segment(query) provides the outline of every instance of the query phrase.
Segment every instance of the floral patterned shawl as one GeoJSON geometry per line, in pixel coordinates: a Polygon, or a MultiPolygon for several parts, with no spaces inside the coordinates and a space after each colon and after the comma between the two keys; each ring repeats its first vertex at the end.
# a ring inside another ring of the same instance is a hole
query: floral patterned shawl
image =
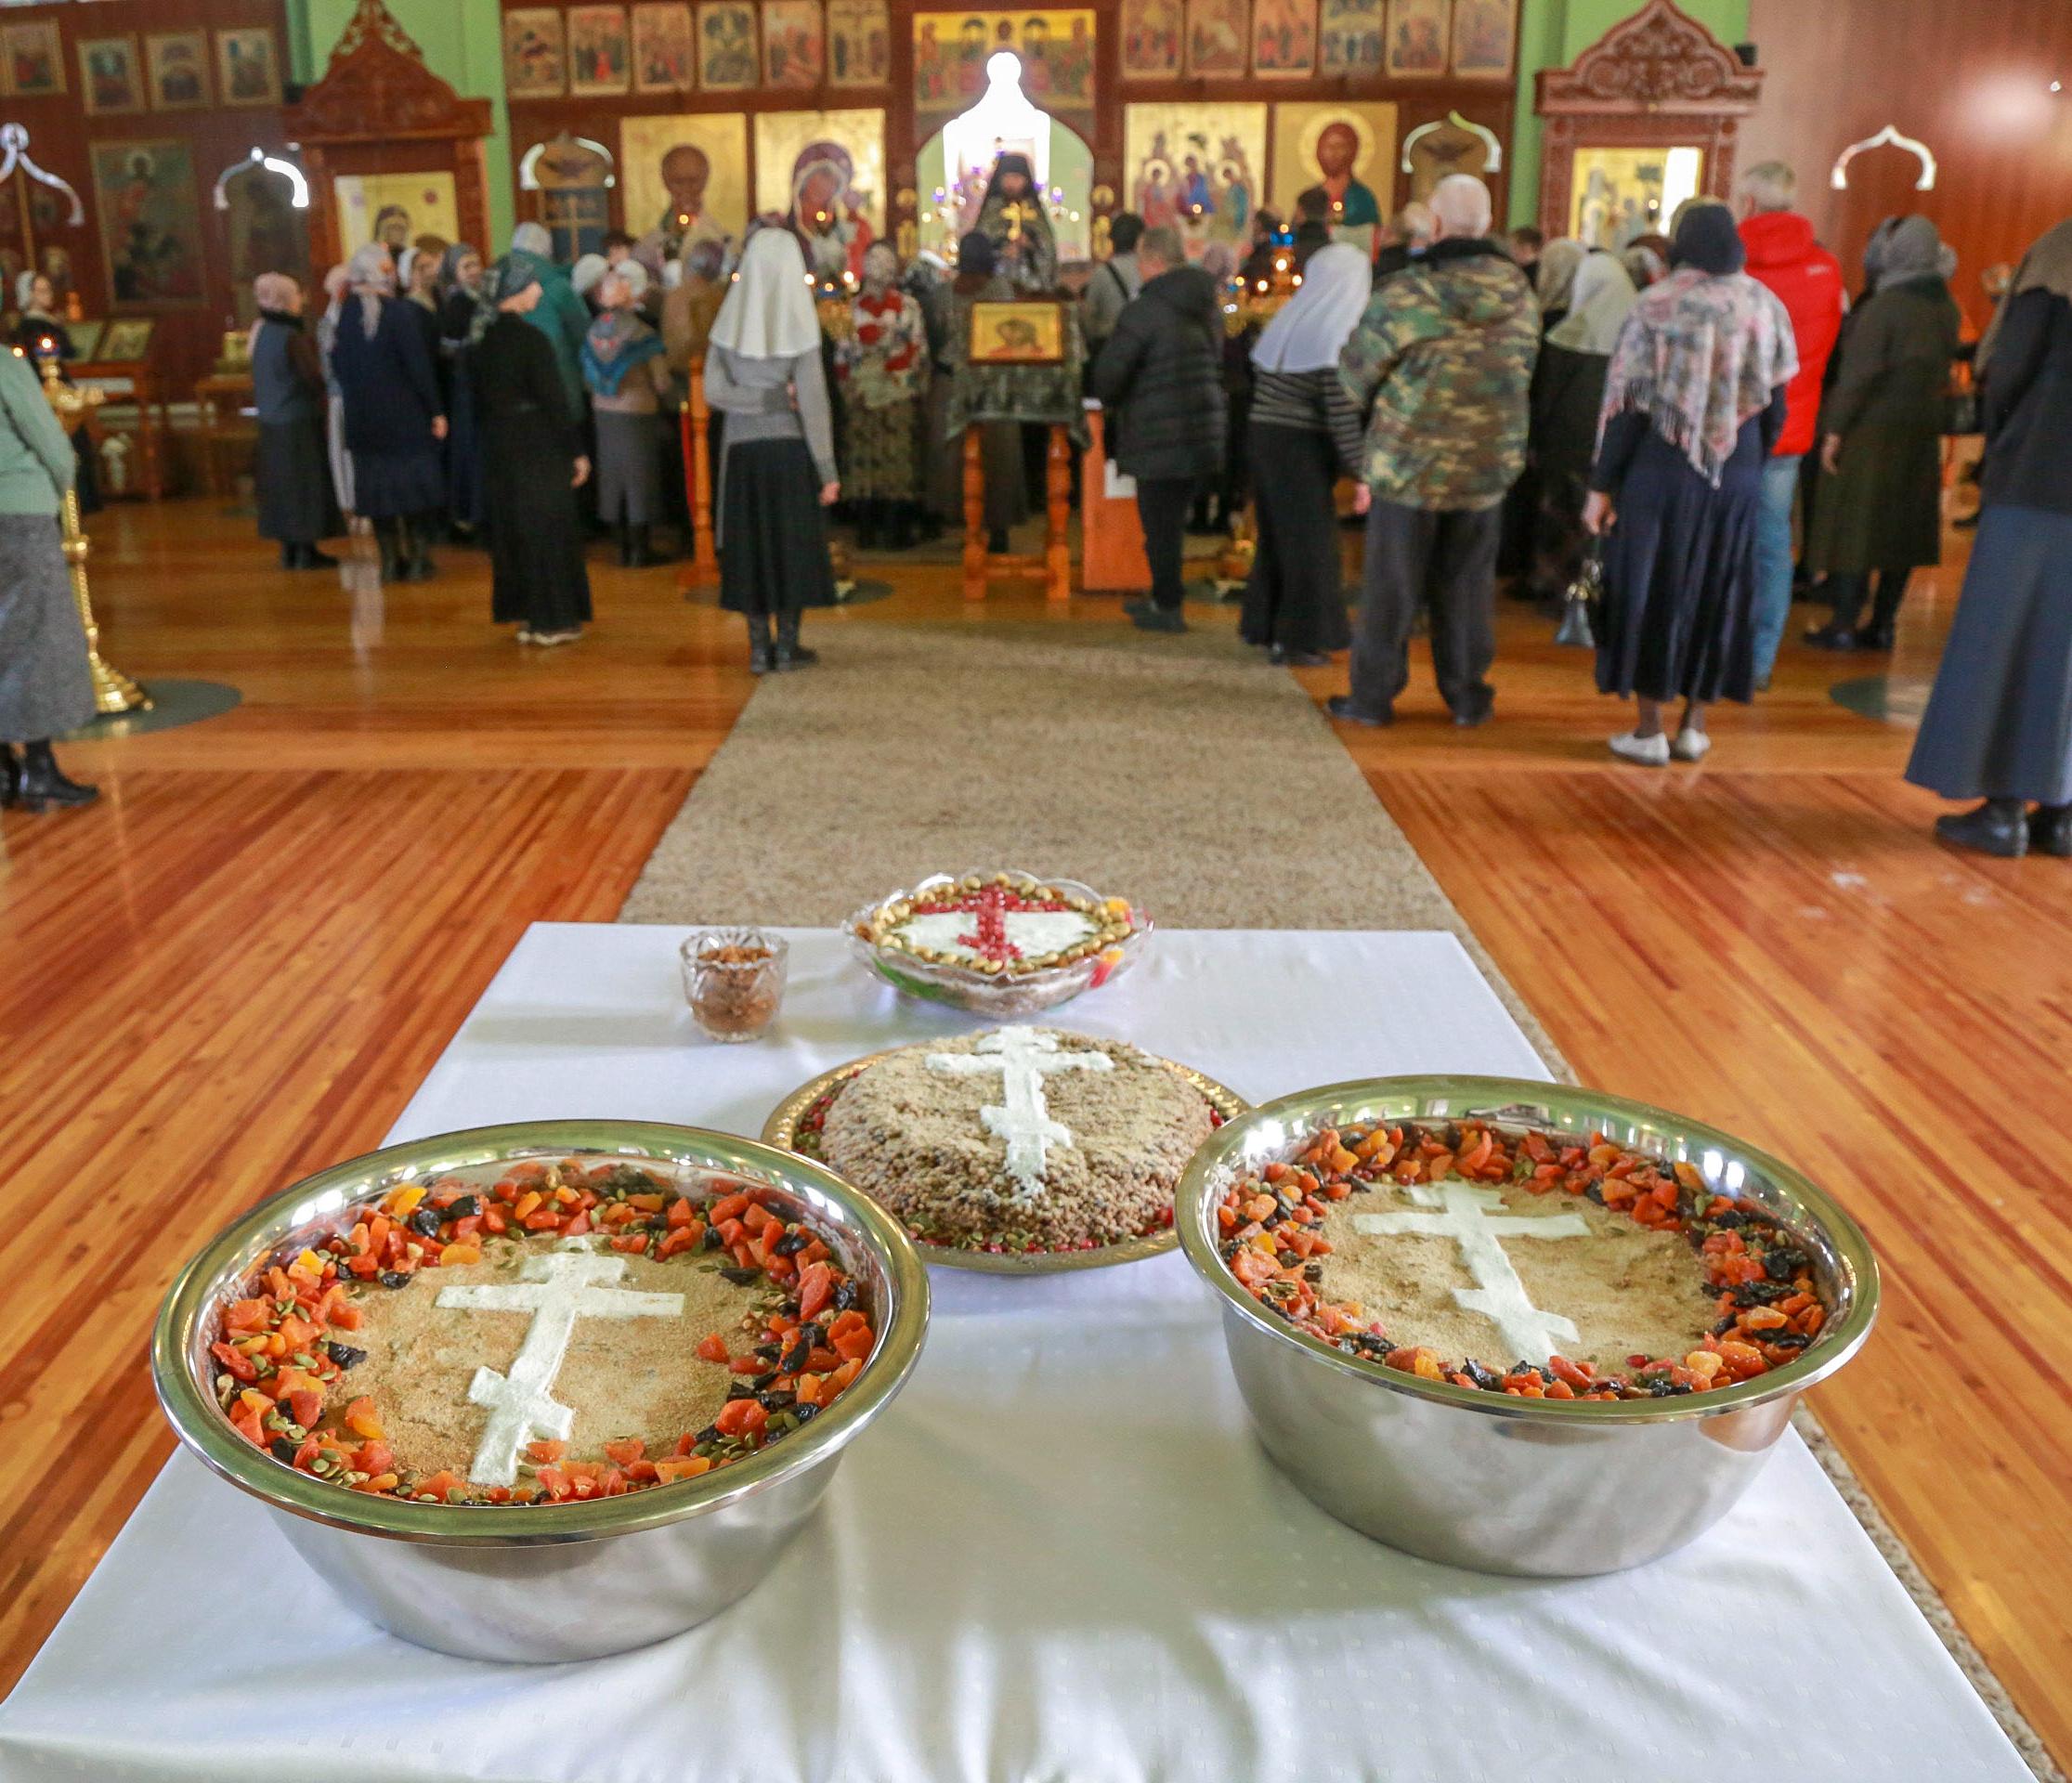
{"type": "Polygon", "coordinates": [[[1713,275],[1686,265],[1641,293],[1629,313],[1610,359],[1598,428],[1622,412],[1638,411],[1716,488],[1743,423],[1768,406],[1774,388],[1796,374],[1798,360],[1792,323],[1778,297],[1744,273],[1713,275]]]}
{"type": "Polygon", "coordinates": [[[851,336],[840,344],[836,364],[846,392],[866,409],[880,410],[915,397],[929,363],[926,326],[920,306],[913,297],[893,287],[879,293],[866,292],[853,301],[851,336]]]}

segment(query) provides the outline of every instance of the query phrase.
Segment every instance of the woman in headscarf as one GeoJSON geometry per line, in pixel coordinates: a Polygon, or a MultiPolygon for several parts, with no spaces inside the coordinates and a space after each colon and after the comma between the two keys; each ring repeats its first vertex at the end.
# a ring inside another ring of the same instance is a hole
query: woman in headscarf
{"type": "Polygon", "coordinates": [[[437,364],[450,423],[446,453],[449,527],[456,539],[474,540],[484,522],[482,466],[471,380],[470,353],[476,320],[483,300],[484,267],[479,253],[463,241],[447,248],[440,263],[437,328],[437,364]]]}
{"type": "Polygon", "coordinates": [[[846,418],[842,468],[843,496],[857,518],[858,544],[905,550],[914,542],[922,403],[930,367],[928,334],[919,302],[898,287],[899,258],[889,243],[879,241],[865,252],[861,287],[852,305],[852,329],[837,348],[837,364],[846,418]]]}
{"type": "MultiPolygon", "coordinates": [[[[54,356],[62,365],[76,357],[75,344],[59,313],[55,283],[46,273],[24,271],[16,281],[21,312],[14,331],[13,344],[33,362],[54,356]]],[[[75,490],[81,514],[86,515],[99,511],[98,467],[91,433],[83,420],[71,435],[76,463],[75,490]]],[[[62,381],[71,383],[68,372],[62,381]]]]}
{"type": "Polygon", "coordinates": [[[1588,541],[1582,521],[1610,357],[1637,294],[1620,257],[1604,251],[1590,252],[1574,276],[1568,313],[1545,336],[1531,381],[1530,454],[1538,498],[1531,592],[1544,602],[1558,600],[1581,570],[1588,541]]]}
{"type": "Polygon", "coordinates": [[[329,478],[324,442],[325,373],[316,345],[304,330],[302,292],[296,280],[284,273],[261,273],[254,283],[258,317],[248,336],[258,436],[254,463],[259,536],[280,542],[282,567],[289,569],[333,567],[337,560],[319,550],[317,541],[343,530],[329,478]]]}
{"type": "Polygon", "coordinates": [[[1267,648],[1271,661],[1319,666],[1349,644],[1335,495],[1340,475],[1354,477],[1356,511],[1365,512],[1363,419],[1337,373],[1339,355],[1368,303],[1372,282],[1367,256],[1350,243],[1333,243],[1312,256],[1300,287],[1264,328],[1251,355],[1252,392],[1248,426],[1248,455],[1265,473],[1257,479],[1257,550],[1245,591],[1238,632],[1245,643],[1267,648]]]}
{"type": "Polygon", "coordinates": [[[1703,709],[1722,696],[1747,703],[1753,690],[1754,543],[1763,465],[1784,421],[1785,385],[1798,366],[1791,320],[1777,296],[1740,270],[1745,257],[1731,212],[1714,202],[1692,208],[1678,232],[1672,272],[1634,303],[1610,358],[1584,526],[1608,538],[1596,670],[1600,692],[1637,698],[1637,723],[1609,744],[1621,758],[1650,766],[1701,759],[1710,747],[1703,709]],[[1687,703],[1674,746],[1662,729],[1662,706],[1680,696],[1687,703]]]}
{"type": "Polygon", "coordinates": [[[705,371],[708,400],[727,416],[718,496],[721,605],[746,616],[752,672],[810,665],[817,656],[799,643],[801,609],[832,605],[835,597],[824,511],[841,497],[817,319],[800,241],[788,228],[765,227],[749,235],[736,275],[712,328],[705,371]]]}
{"type": "Polygon", "coordinates": [[[341,263],[331,267],[321,282],[327,304],[316,326],[316,344],[324,372],[326,391],[326,448],[333,490],[342,514],[356,517],[351,457],[345,444],[344,396],[333,361],[339,319],[351,279],[348,267],[341,263]]]}
{"type": "MultiPolygon", "coordinates": [[[[1531,457],[1504,500],[1497,569],[1501,576],[1511,579],[1509,586],[1514,598],[1530,599],[1534,595],[1535,542],[1542,493],[1535,464],[1531,457]]],[[[1531,277],[1540,308],[1542,334],[1567,316],[1574,280],[1587,250],[1574,238],[1559,237],[1544,243],[1531,277]]]]}
{"type": "Polygon", "coordinates": [[[672,392],[660,335],[643,319],[638,307],[646,289],[645,269],[629,257],[606,272],[594,288],[601,307],[585,338],[581,360],[595,423],[598,517],[619,529],[619,564],[625,567],[648,567],[664,560],[650,549],[651,527],[660,513],[660,409],[672,392]]]}
{"type": "MultiPolygon", "coordinates": [[[[1023,426],[1015,421],[988,421],[979,424],[984,481],[984,519],[990,553],[998,553],[1009,549],[1010,528],[1027,518],[1032,510],[1025,480],[1023,426]]],[[[980,229],[964,236],[958,249],[958,272],[949,288],[945,359],[951,381],[968,369],[971,307],[977,302],[1011,301],[1017,293],[1006,274],[998,268],[992,240],[980,229]]],[[[949,501],[945,512],[961,522],[963,439],[948,438],[938,475],[946,486],[939,499],[949,501]]]]}
{"type": "Polygon", "coordinates": [[[1048,210],[1036,185],[1033,167],[1025,155],[1010,151],[998,156],[990,176],[975,228],[994,246],[997,266],[1016,292],[1049,293],[1057,286],[1058,255],[1048,210]]]}
{"type": "Polygon", "coordinates": [[[544,334],[554,350],[570,413],[580,416],[587,412],[580,370],[580,346],[593,315],[571,285],[568,272],[554,261],[552,236],[542,224],[529,220],[515,227],[512,235],[511,256],[522,259],[541,283],[542,296],[528,315],[528,321],[544,334]]]}
{"type": "Polygon", "coordinates": [[[445,474],[438,449],[447,433],[447,419],[418,307],[397,300],[393,261],[388,247],[377,241],[358,249],[349,264],[350,289],[341,306],[331,359],[345,400],[345,441],[352,455],[356,511],[370,517],[382,544],[383,576],[388,580],[428,579],[434,573],[430,544],[445,498],[445,474]]]}
{"type": "Polygon", "coordinates": [[[76,471],[72,449],[29,360],[0,350],[0,804],[34,812],[84,805],[97,798],[97,789],[67,779],[54,759],[50,738],[89,722],[96,711],[85,631],[72,592],[57,514],[76,471]]]}
{"type": "Polygon", "coordinates": [[[1644,291],[1666,276],[1674,252],[1668,239],[1658,233],[1650,233],[1634,238],[1621,253],[1621,258],[1636,291],[1644,291]]]}
{"type": "Polygon", "coordinates": [[[1544,244],[1533,272],[1534,289],[1541,308],[1543,333],[1552,331],[1569,313],[1575,279],[1589,252],[1581,241],[1570,237],[1558,237],[1544,244]]]}
{"type": "Polygon", "coordinates": [[[2045,233],[2025,257],[1975,356],[1986,436],[1979,523],[1955,618],[1907,772],[1908,779],[1946,798],[1985,800],[1970,812],[1937,818],[1935,833],[1951,844],[2007,857],[2035,852],[2072,858],[2072,454],[2065,444],[2072,433],[2072,221],[2045,233]]]}
{"type": "Polygon", "coordinates": [[[1942,243],[1930,219],[1914,215],[1893,221],[1875,236],[1865,264],[1875,287],[1853,314],[1835,354],[1835,367],[1819,418],[1821,478],[1806,555],[1809,569],[1824,576],[1833,612],[1827,623],[1805,633],[1806,642],[1829,650],[1891,650],[1896,620],[1912,568],[1940,563],[1941,441],[1950,371],[1960,340],[1961,318],[1943,270],[1942,243]],[[1873,571],[1878,576],[1871,621],[1858,629],[1873,571]]]}
{"type": "Polygon", "coordinates": [[[676,284],[665,291],[661,306],[661,330],[668,367],[686,390],[691,361],[704,358],[712,323],[729,290],[725,271],[726,247],[723,241],[709,238],[687,246],[681,259],[682,274],[676,284]]]}
{"type": "Polygon", "coordinates": [[[478,318],[469,365],[483,459],[486,522],[492,566],[492,616],[495,623],[518,622],[518,642],[552,645],[576,641],[593,614],[576,490],[590,475],[576,416],[566,402],[552,342],[528,319],[546,294],[533,258],[514,254],[499,263],[478,318]]]}

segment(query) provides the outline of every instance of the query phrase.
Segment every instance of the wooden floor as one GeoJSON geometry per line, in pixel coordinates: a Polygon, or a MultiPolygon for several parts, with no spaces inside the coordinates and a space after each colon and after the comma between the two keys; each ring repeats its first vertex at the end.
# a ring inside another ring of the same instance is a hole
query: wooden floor
{"type": "MultiPolygon", "coordinates": [[[[93,813],[0,820],[0,1146],[15,1164],[0,1206],[0,1685],[13,1682],[168,1451],[139,1363],[150,1311],[176,1258],[231,1211],[299,1171],[377,1142],[527,920],[610,918],[647,851],[751,690],[736,621],[677,596],[666,573],[595,568],[600,626],[559,653],[524,653],[489,627],[480,559],[449,553],[441,580],[397,590],[277,571],[247,527],[201,503],[118,510],[97,520],[97,586],[111,656],[134,674],[226,680],[246,696],[236,713],[175,733],[72,748],[66,760],[107,787],[93,813]]],[[[1589,691],[1585,657],[1544,644],[1544,624],[1514,608],[1504,616],[1498,724],[1466,735],[1444,723],[1422,659],[1394,730],[1344,734],[1373,785],[1586,1080],[1727,1125],[1805,1165],[1861,1216],[1886,1263],[1887,1317],[1868,1353],[1816,1399],[1829,1427],[2061,1762],[2071,1756],[2072,1442],[2072,1217],[2060,1187],[2072,1027],[2072,862],[1984,863],[1939,852],[1925,838],[1935,803],[1900,783],[1908,734],[1844,710],[1828,687],[1880,665],[1789,649],[1775,693],[1753,712],[1724,712],[1708,764],[1651,773],[1614,761],[1602,744],[1624,714],[1589,691]]],[[[822,643],[885,616],[971,624],[946,567],[901,572],[893,600],[814,621],[822,643]]],[[[1946,572],[1909,606],[1897,667],[1918,677],[1933,662],[1955,579],[1946,572]]],[[[1067,622],[1115,623],[1114,601],[1082,600],[1067,622]]],[[[1043,612],[1035,592],[996,597],[988,615],[1043,612]]]]}

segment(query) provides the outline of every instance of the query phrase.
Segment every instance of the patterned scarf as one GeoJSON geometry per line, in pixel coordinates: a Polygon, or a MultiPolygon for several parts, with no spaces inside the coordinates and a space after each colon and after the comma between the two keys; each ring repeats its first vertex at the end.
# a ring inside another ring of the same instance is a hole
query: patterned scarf
{"type": "Polygon", "coordinates": [[[1774,388],[1796,374],[1798,360],[1790,318],[1774,293],[1745,274],[1711,275],[1687,265],[1652,286],[1635,302],[1611,356],[1598,432],[1616,415],[1634,410],[1647,414],[1652,427],[1716,488],[1743,423],[1767,407],[1774,388]]]}
{"type": "Polygon", "coordinates": [[[580,356],[584,381],[593,394],[608,397],[616,397],[626,376],[636,367],[665,350],[660,337],[630,309],[613,308],[600,313],[585,334],[580,356]]]}

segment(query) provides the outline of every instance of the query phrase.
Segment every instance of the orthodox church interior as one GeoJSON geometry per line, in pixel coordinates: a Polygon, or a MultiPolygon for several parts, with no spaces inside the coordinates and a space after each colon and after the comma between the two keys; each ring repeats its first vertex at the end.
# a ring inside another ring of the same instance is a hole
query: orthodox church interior
{"type": "Polygon", "coordinates": [[[2072,1107],[2072,7],[2043,0],[1075,0],[965,12],[927,0],[72,0],[0,7],[0,1778],[838,1779],[1709,1778],[1740,1755],[1810,1778],[2062,1779],[2072,1762],[2072,1214],[2057,1127],[2072,1107]]]}

